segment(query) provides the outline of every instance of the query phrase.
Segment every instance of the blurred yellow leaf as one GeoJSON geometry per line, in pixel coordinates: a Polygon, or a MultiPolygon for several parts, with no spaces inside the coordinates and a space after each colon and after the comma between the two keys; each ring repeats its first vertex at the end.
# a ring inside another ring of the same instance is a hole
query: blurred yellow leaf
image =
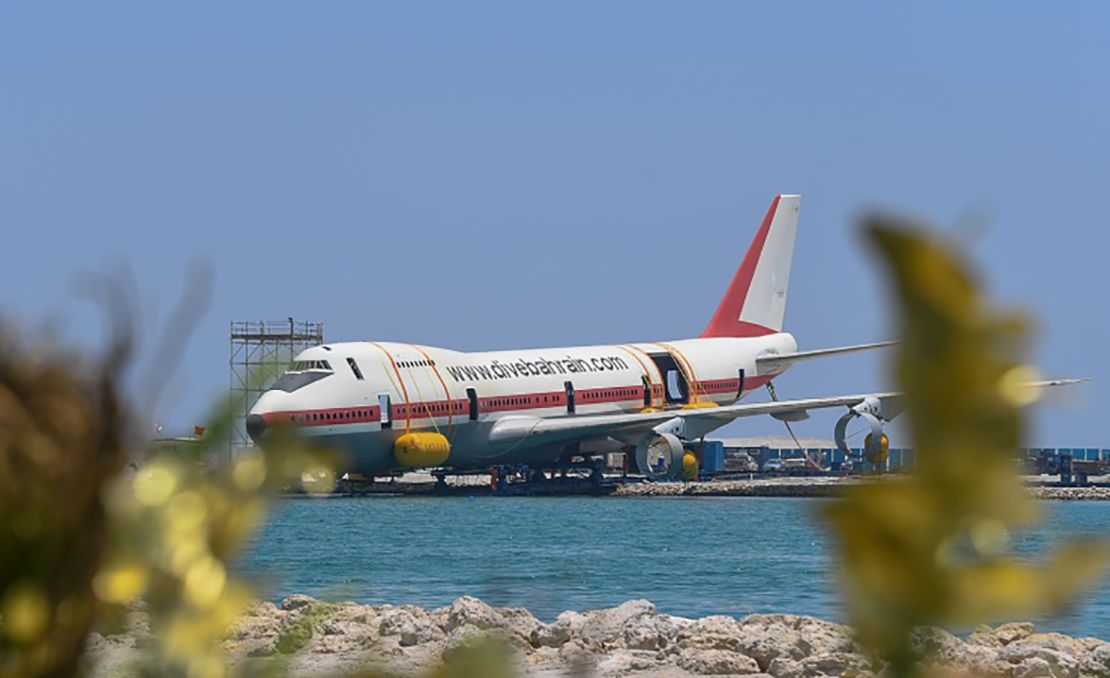
{"type": "Polygon", "coordinates": [[[136,499],[145,507],[155,507],[165,503],[172,496],[178,481],[178,474],[176,470],[162,464],[153,464],[142,469],[136,476],[133,486],[136,499]]]}
{"type": "Polygon", "coordinates": [[[1108,555],[1104,544],[1069,545],[1041,566],[1005,559],[1012,529],[1033,519],[1037,511],[1016,474],[1016,451],[1025,429],[1020,408],[1035,402],[1037,372],[1023,362],[1028,322],[1020,315],[995,311],[979,293],[973,275],[952,247],[912,225],[879,218],[866,222],[866,234],[887,268],[902,340],[894,362],[894,376],[904,392],[903,403],[918,469],[907,478],[858,487],[823,510],[841,545],[841,575],[852,621],[865,644],[888,659],[891,676],[906,676],[918,669],[910,635],[917,626],[973,623],[1049,612],[1065,604],[1102,573],[1108,555]]]}
{"type": "Polygon", "coordinates": [[[147,568],[140,563],[135,562],[110,564],[101,569],[94,578],[92,583],[94,591],[98,598],[106,603],[119,604],[127,603],[135,599],[144,592],[148,579],[149,574],[147,568]]]}
{"type": "Polygon", "coordinates": [[[50,615],[50,604],[45,592],[39,584],[31,582],[24,582],[11,586],[4,597],[0,613],[5,635],[13,641],[20,644],[26,644],[38,639],[47,628],[50,615]]]}

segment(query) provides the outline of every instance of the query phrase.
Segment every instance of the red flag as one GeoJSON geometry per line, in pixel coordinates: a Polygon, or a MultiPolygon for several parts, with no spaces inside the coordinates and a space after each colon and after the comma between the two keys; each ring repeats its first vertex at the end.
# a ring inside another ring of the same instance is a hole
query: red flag
{"type": "Polygon", "coordinates": [[[202,426],[198,425],[194,425],[194,437],[202,437],[206,429],[202,426]]]}

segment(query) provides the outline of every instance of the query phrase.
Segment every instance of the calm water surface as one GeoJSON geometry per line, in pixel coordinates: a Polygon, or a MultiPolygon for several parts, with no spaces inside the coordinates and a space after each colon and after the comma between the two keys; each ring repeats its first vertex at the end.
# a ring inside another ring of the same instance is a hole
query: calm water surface
{"type": "MultiPolygon", "coordinates": [[[[360,498],[294,499],[279,505],[240,565],[245,574],[261,579],[274,599],[294,592],[363,602],[441,606],[461,595],[473,595],[497,606],[524,606],[548,622],[566,609],[584,610],[615,605],[631,598],[648,598],[664,613],[693,617],[719,613],[737,616],[758,612],[793,612],[837,620],[843,616],[829,554],[830,541],[813,518],[821,500],[756,498],[489,498],[374,497],[360,498]]],[[[1110,534],[1110,502],[1046,502],[1044,521],[1015,541],[1018,552],[1033,553],[1073,536],[1110,534]]],[[[1105,581],[1075,609],[1038,625],[1072,634],[1110,636],[1110,581],[1105,581]]]]}

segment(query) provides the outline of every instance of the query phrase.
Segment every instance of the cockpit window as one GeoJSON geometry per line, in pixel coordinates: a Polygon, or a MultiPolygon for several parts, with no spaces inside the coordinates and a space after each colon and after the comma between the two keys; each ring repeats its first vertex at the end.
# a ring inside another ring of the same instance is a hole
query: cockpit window
{"type": "Polygon", "coordinates": [[[312,370],[317,370],[332,371],[332,369],[329,362],[325,360],[310,360],[308,361],[294,361],[288,370],[291,372],[300,372],[312,370]]]}
{"type": "Polygon", "coordinates": [[[280,376],[270,389],[292,392],[317,381],[328,377],[333,374],[329,371],[310,368],[309,370],[299,371],[295,371],[291,370],[280,376]]]}
{"type": "Polygon", "coordinates": [[[354,359],[352,357],[348,357],[346,360],[352,371],[357,380],[365,380],[362,373],[354,359]]]}

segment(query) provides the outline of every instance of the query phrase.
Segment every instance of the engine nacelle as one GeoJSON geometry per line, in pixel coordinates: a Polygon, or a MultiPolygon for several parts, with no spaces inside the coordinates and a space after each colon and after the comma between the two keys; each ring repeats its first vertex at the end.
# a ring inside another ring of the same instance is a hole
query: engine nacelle
{"type": "Polygon", "coordinates": [[[676,477],[682,472],[684,460],[685,450],[681,441],[677,436],[669,432],[654,432],[649,436],[643,439],[637,444],[635,452],[635,461],[638,472],[649,478],[654,479],[666,477],[676,477]]]}
{"type": "Polygon", "coordinates": [[[858,418],[864,421],[870,429],[864,440],[864,452],[867,459],[874,464],[880,464],[889,457],[889,439],[883,430],[883,422],[890,420],[883,418],[883,405],[879,398],[868,397],[858,404],[850,408],[848,412],[838,420],[834,430],[834,440],[838,449],[846,455],[851,456],[851,451],[847,444],[845,435],[848,424],[854,419],[858,418]]]}

